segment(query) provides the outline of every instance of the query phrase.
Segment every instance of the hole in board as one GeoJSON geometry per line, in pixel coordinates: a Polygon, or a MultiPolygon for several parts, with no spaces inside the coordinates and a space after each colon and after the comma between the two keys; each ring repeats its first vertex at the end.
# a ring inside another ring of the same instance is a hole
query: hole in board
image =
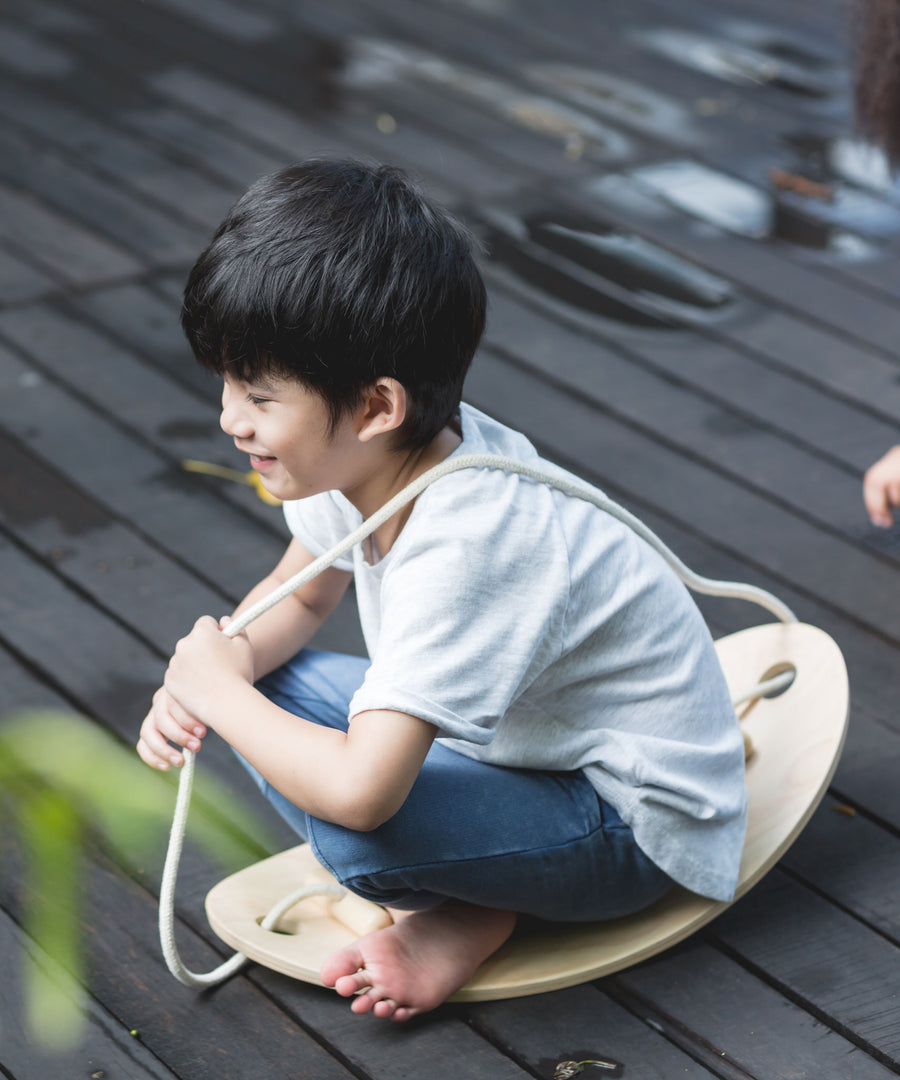
{"type": "MultiPolygon", "coordinates": [[[[277,924],[275,927],[269,929],[268,932],[282,936],[294,936],[293,932],[289,930],[280,928],[277,924]]],[[[261,915],[255,919],[256,923],[261,926],[265,918],[266,917],[261,915]]]]}
{"type": "Polygon", "coordinates": [[[796,678],[797,672],[796,666],[792,662],[786,661],[774,664],[761,676],[760,683],[764,683],[781,675],[790,675],[790,678],[785,680],[783,685],[764,693],[760,696],[767,699],[772,699],[780,696],[792,686],[796,678]]]}
{"type": "MultiPolygon", "coordinates": [[[[745,702],[739,714],[739,721],[743,722],[757,705],[760,700],[767,699],[773,699],[782,695],[792,686],[796,678],[797,670],[793,662],[785,661],[771,665],[760,677],[757,683],[763,683],[783,675],[791,677],[785,679],[784,684],[751,698],[745,702]]],[[[753,753],[752,743],[745,736],[745,759],[749,760],[753,753]]]]}

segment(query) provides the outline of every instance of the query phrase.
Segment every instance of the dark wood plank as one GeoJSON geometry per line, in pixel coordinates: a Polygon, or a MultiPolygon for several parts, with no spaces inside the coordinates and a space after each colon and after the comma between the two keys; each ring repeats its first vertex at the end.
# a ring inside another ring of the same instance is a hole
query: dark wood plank
{"type": "Polygon", "coordinates": [[[820,1016],[874,1056],[887,1063],[897,1061],[900,1032],[897,1027],[895,994],[900,976],[900,949],[776,870],[716,922],[711,933],[737,955],[820,1016]]]}
{"type": "MultiPolygon", "coordinates": [[[[586,337],[569,334],[556,325],[540,326],[540,319],[517,304],[512,320],[508,316],[489,336],[523,368],[572,390],[580,397],[686,453],[715,464],[729,475],[812,520],[825,532],[836,531],[853,541],[879,538],[862,511],[860,469],[850,467],[853,458],[870,464],[890,442],[892,430],[862,411],[803,386],[792,386],[750,363],[742,372],[741,357],[711,348],[690,350],[691,341],[661,342],[646,365],[621,356],[586,337]],[[729,380],[707,382],[708,369],[719,360],[729,380]],[[804,405],[810,407],[808,424],[802,418],[804,405]],[[789,426],[791,416],[798,416],[793,433],[789,426]],[[672,377],[690,383],[685,387],[673,383],[672,377]],[[835,429],[843,433],[838,439],[828,438],[835,429]],[[749,388],[746,395],[739,390],[741,381],[749,388]],[[698,360],[684,359],[689,352],[698,360]],[[800,439],[812,445],[796,445],[800,439]],[[828,460],[840,456],[844,462],[828,460]]],[[[884,556],[880,542],[873,546],[884,556]]]]}
{"type": "Polygon", "coordinates": [[[131,741],[146,710],[146,703],[159,683],[163,667],[136,638],[130,636],[89,604],[79,600],[77,593],[7,540],[0,538],[4,588],[0,602],[0,611],[9,626],[15,624],[15,634],[10,636],[9,645],[20,655],[26,658],[51,686],[65,687],[67,698],[77,702],[86,714],[103,716],[112,721],[114,729],[131,741]]]}
{"type": "MultiPolygon", "coordinates": [[[[304,1027],[245,979],[236,977],[206,997],[175,982],[166,968],[157,944],[155,901],[139,886],[94,857],[89,866],[89,891],[80,915],[89,965],[89,986],[93,997],[118,1019],[127,1037],[136,1040],[135,1058],[163,1062],[168,1067],[147,1075],[176,1075],[181,1080],[239,1079],[249,1075],[263,1075],[277,1080],[297,1077],[342,1080],[350,1075],[304,1027]]],[[[201,940],[182,925],[177,936],[186,962],[198,969],[214,966],[220,958],[201,940]]],[[[5,908],[17,906],[7,880],[1,886],[5,908]]]]}
{"type": "Polygon", "coordinates": [[[148,105],[133,107],[119,116],[119,120],[135,131],[177,152],[180,157],[203,163],[206,168],[235,185],[242,191],[258,177],[275,171],[285,164],[284,157],[246,144],[229,132],[184,110],[160,104],[148,105]]]}
{"type": "Polygon", "coordinates": [[[51,959],[32,942],[4,911],[0,911],[0,956],[3,960],[5,976],[0,985],[0,1013],[3,1017],[3,1072],[17,1080],[46,1080],[51,1076],[60,1080],[79,1080],[91,1076],[123,1076],[137,1080],[173,1080],[177,1076],[133,1035],[121,1021],[85,995],[73,984],[68,997],[81,1006],[83,1021],[77,1036],[58,1049],[54,1047],[55,1032],[46,1029],[42,1035],[27,1026],[23,1011],[23,986],[26,979],[37,981],[44,972],[53,972],[54,981],[65,982],[65,974],[59,972],[51,959]]]}
{"type": "MultiPolygon", "coordinates": [[[[859,342],[860,327],[840,327],[841,337],[817,321],[824,316],[820,296],[833,295],[815,276],[794,306],[794,269],[783,266],[779,274],[772,265],[770,255],[759,246],[710,228],[689,230],[678,217],[649,196],[641,209],[640,193],[628,179],[602,179],[582,204],[613,218],[620,227],[626,227],[711,269],[744,284],[770,301],[758,319],[740,328],[742,344],[785,368],[820,383],[893,419],[898,419],[896,364],[859,342]],[[807,304],[813,308],[811,319],[805,315],[807,304]],[[781,305],[790,305],[795,309],[789,312],[781,305]]],[[[851,295],[833,308],[846,319],[856,306],[856,299],[851,295]]],[[[876,325],[890,327],[890,308],[883,312],[876,325]]],[[[803,285],[803,275],[798,273],[797,290],[803,285]]]]}
{"type": "MultiPolygon", "coordinates": [[[[476,1028],[497,1044],[511,1047],[516,1056],[537,1076],[551,1078],[558,1063],[564,1061],[605,1060],[622,1066],[622,1075],[665,1077],[705,1078],[722,1075],[717,1063],[704,1062],[703,1049],[698,1042],[683,1050],[674,1044],[652,1023],[631,1013],[592,986],[582,986],[528,998],[475,1004],[467,1008],[467,1015],[476,1028]]],[[[585,1075],[605,1075],[600,1070],[585,1068],[585,1075]]]]}
{"type": "Polygon", "coordinates": [[[54,708],[65,709],[69,708],[68,702],[36,674],[26,668],[21,659],[17,659],[6,647],[0,645],[0,722],[4,721],[14,711],[27,708],[54,708]]]}
{"type": "MultiPolygon", "coordinates": [[[[703,433],[710,442],[747,431],[747,420],[813,450],[820,459],[839,461],[857,476],[896,438],[897,425],[875,418],[870,410],[831,393],[828,388],[797,378],[724,341],[711,339],[686,325],[657,331],[617,328],[604,319],[581,316],[505,275],[489,271],[493,286],[485,342],[515,357],[518,361],[612,407],[627,396],[634,416],[643,408],[642,396],[622,394],[618,379],[645,380],[640,373],[629,373],[628,364],[657,373],[678,396],[688,391],[733,413],[732,424],[705,425],[703,433]]],[[[858,491],[846,510],[862,509],[858,491]]]]}
{"type": "Polygon", "coordinates": [[[377,1080],[392,1080],[399,1076],[426,1076],[431,1080],[457,1080],[462,1071],[473,1080],[523,1080],[533,1075],[506,1047],[484,1039],[468,1025],[464,1012],[455,1006],[446,1006],[404,1025],[381,1024],[351,1014],[347,1001],[329,992],[287,979],[263,968],[254,968],[249,977],[275,996],[289,1014],[313,1025],[335,1054],[357,1074],[377,1080]]]}
{"type": "Polygon", "coordinates": [[[900,913],[897,909],[896,898],[900,893],[900,842],[895,834],[831,797],[826,799],[783,861],[783,866],[831,900],[848,910],[896,944],[900,943],[900,913]]]}
{"type": "MultiPolygon", "coordinates": [[[[120,248],[70,221],[49,207],[40,204],[22,191],[8,185],[0,185],[0,235],[13,252],[19,250],[37,264],[38,268],[75,285],[87,285],[110,280],[116,276],[131,274],[141,269],[141,264],[120,248]]],[[[0,148],[0,159],[7,160],[6,149],[0,148]]],[[[22,148],[15,148],[12,154],[19,155],[22,148]]]]}
{"type": "Polygon", "coordinates": [[[74,162],[93,172],[98,172],[139,194],[150,205],[157,205],[177,220],[187,219],[209,230],[218,223],[240,192],[240,188],[212,180],[202,171],[191,169],[142,140],[116,130],[66,103],[58,102],[48,95],[0,81],[0,110],[9,122],[71,156],[74,162]]]}
{"type": "MultiPolygon", "coordinates": [[[[873,815],[896,831],[900,828],[900,805],[896,791],[896,770],[900,763],[900,747],[896,740],[896,728],[888,727],[877,713],[872,713],[865,707],[854,705],[846,744],[835,780],[835,789],[856,806],[863,806],[873,815]]],[[[855,693],[864,682],[857,680],[852,683],[855,693]]],[[[884,679],[889,691],[895,684],[895,680],[884,679]]],[[[896,673],[896,659],[893,667],[896,673]]]]}
{"type": "Polygon", "coordinates": [[[0,451],[8,465],[0,478],[0,524],[9,536],[47,562],[61,578],[75,586],[97,606],[133,628],[146,641],[164,652],[188,630],[199,613],[223,613],[232,606],[227,596],[198,581],[184,566],[176,563],[142,537],[108,515],[102,508],[35,459],[24,447],[0,434],[0,451]]]}
{"type": "Polygon", "coordinates": [[[60,283],[53,277],[37,268],[20,256],[15,256],[8,252],[0,249],[0,304],[6,305],[32,301],[56,290],[60,283]]]}
{"type": "Polygon", "coordinates": [[[68,259],[71,263],[66,276],[75,283],[98,283],[141,270],[148,263],[168,266],[188,259],[205,235],[205,230],[181,222],[121,190],[118,184],[93,175],[48,146],[28,139],[6,127],[0,139],[0,175],[10,190],[3,197],[4,219],[14,210],[24,216],[16,231],[13,222],[3,227],[10,240],[30,245],[36,261],[66,271],[68,259]],[[31,204],[24,192],[41,197],[47,209],[31,204]],[[75,272],[83,266],[80,278],[75,272]]]}
{"type": "MultiPolygon", "coordinates": [[[[662,58],[647,48],[640,36],[654,26],[647,13],[607,4],[600,15],[566,4],[549,19],[544,12],[532,11],[528,18],[509,20],[507,12],[465,9],[451,10],[447,5],[396,3],[387,14],[382,7],[368,11],[371,35],[402,49],[411,40],[430,52],[431,65],[424,63],[407,98],[415,101],[424,85],[439,82],[446,108],[474,95],[476,78],[492,77],[499,83],[494,98],[524,101],[526,94],[545,92],[545,109],[560,114],[565,106],[571,121],[588,129],[600,118],[666,145],[677,144],[681,135],[693,145],[724,141],[726,135],[740,145],[771,141],[779,134],[795,130],[810,104],[794,95],[757,84],[725,83],[662,58]],[[586,105],[573,94],[567,102],[564,82],[547,90],[547,67],[555,62],[589,77],[595,71],[621,79],[617,89],[601,91],[586,105]],[[617,103],[632,93],[636,82],[650,85],[670,102],[668,117],[662,109],[656,121],[634,106],[616,109],[617,103]],[[727,117],[702,106],[720,99],[728,101],[727,117]],[[683,121],[671,123],[671,111],[682,103],[683,121]],[[569,16],[569,33],[559,33],[569,16]],[[453,82],[447,79],[448,70],[458,75],[453,82]]],[[[774,27],[759,28],[773,45],[808,51],[816,64],[821,53],[819,72],[831,90],[844,88],[842,51],[811,39],[806,25],[801,33],[792,34],[774,27]]],[[[704,31],[726,49],[741,45],[738,34],[730,40],[721,19],[718,28],[706,27],[704,31]]],[[[505,118],[509,126],[525,120],[524,109],[518,116],[510,107],[505,118]]],[[[554,176],[564,175],[567,166],[557,163],[554,176]]],[[[431,108],[431,115],[440,116],[443,109],[431,108]]]]}
{"type": "Polygon", "coordinates": [[[696,938],[675,951],[651,960],[613,979],[614,988],[623,987],[633,1008],[644,1006],[661,1010],[659,1021],[675,1039],[688,1037],[686,1031],[708,1044],[716,1054],[746,1071],[744,1075],[759,1076],[886,1078],[893,1072],[820,1020],[784,998],[779,992],[696,938]]]}
{"type": "MultiPolygon", "coordinates": [[[[91,495],[119,519],[127,521],[179,559],[204,570],[200,576],[228,583],[235,599],[270,570],[283,550],[287,535],[274,508],[267,529],[236,501],[242,490],[226,491],[180,471],[176,460],[147,447],[145,441],[123,431],[119,424],[70,394],[15,355],[7,351],[0,366],[0,382],[5,388],[6,407],[0,405],[0,417],[8,430],[47,461],[53,461],[62,475],[91,495]],[[199,520],[198,508],[206,507],[199,520]]],[[[214,425],[214,413],[205,422],[210,433],[214,425]]],[[[164,425],[167,419],[147,417],[164,425]]],[[[188,437],[196,448],[197,434],[188,437]]]]}
{"type": "MultiPolygon", "coordinates": [[[[91,290],[71,298],[63,314],[71,317],[63,322],[64,329],[70,326],[73,314],[76,323],[91,322],[107,337],[119,341],[130,353],[139,355],[145,364],[158,368],[174,381],[191,390],[204,400],[217,405],[221,394],[221,383],[192,359],[189,347],[179,325],[180,296],[186,274],[177,274],[178,299],[165,297],[142,283],[125,283],[91,290]]],[[[84,334],[83,330],[76,325],[74,332],[84,334]]]]}
{"type": "Polygon", "coordinates": [[[152,77],[152,87],[156,93],[174,104],[191,110],[239,132],[247,143],[284,156],[284,162],[315,155],[356,156],[356,147],[331,130],[324,131],[279,103],[249,92],[210,75],[198,67],[173,66],[152,77]]]}

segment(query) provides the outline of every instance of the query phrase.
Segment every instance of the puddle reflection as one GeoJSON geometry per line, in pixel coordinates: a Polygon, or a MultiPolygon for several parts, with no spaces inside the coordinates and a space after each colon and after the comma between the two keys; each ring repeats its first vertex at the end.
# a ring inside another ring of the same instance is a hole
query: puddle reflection
{"type": "Polygon", "coordinates": [[[631,140],[624,134],[599,121],[584,111],[550,97],[529,92],[500,77],[484,74],[480,71],[411,45],[389,40],[355,39],[350,43],[347,61],[338,79],[347,88],[366,90],[382,86],[419,82],[450,93],[456,97],[520,127],[561,142],[567,155],[574,158],[584,155],[602,161],[623,160],[631,153],[631,140]]]}
{"type": "Polygon", "coordinates": [[[781,40],[774,28],[768,41],[761,38],[756,46],[720,37],[672,28],[652,28],[635,30],[633,38],[649,50],[674,62],[731,83],[742,85],[768,85],[806,97],[825,98],[837,90],[837,71],[832,72],[832,61],[789,41],[781,40]]]}
{"type": "MultiPolygon", "coordinates": [[[[781,184],[777,193],[690,160],[674,160],[636,168],[625,174],[649,195],[699,220],[729,232],[757,240],[780,241],[818,249],[832,248],[856,259],[876,252],[863,238],[886,238],[900,233],[900,207],[856,188],[840,185],[825,187],[812,176],[796,176],[809,191],[791,190],[781,184]]],[[[606,177],[590,186],[596,195],[614,197],[623,184],[606,177]]],[[[773,168],[770,178],[794,175],[773,168]]]]}
{"type": "Polygon", "coordinates": [[[636,82],[593,68],[539,62],[527,68],[525,74],[528,80],[567,99],[578,106],[633,129],[685,145],[692,145],[703,141],[691,111],[672,99],[636,82]]]}
{"type": "Polygon", "coordinates": [[[563,212],[537,211],[518,216],[504,212],[482,213],[491,258],[513,272],[519,279],[570,306],[632,326],[654,329],[671,329],[716,317],[729,310],[736,299],[730,283],[636,235],[622,231],[598,220],[563,212]]]}

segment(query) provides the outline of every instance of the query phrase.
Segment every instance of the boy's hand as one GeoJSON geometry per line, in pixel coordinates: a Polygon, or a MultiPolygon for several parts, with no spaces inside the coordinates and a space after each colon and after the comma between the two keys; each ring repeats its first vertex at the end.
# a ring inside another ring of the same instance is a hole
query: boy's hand
{"type": "Polygon", "coordinates": [[[162,686],[153,696],[151,709],[142,725],[137,751],[142,760],[151,767],[166,770],[172,765],[181,766],[185,760],[177,747],[186,747],[195,752],[200,749],[202,739],[207,733],[206,727],[183,710],[168,694],[162,686]]]}
{"type": "MultiPolygon", "coordinates": [[[[252,647],[246,634],[242,633],[232,638],[227,637],[214,619],[207,616],[199,619],[189,634],[178,642],[164,678],[164,686],[170,698],[186,713],[213,727],[215,716],[223,704],[227,704],[229,694],[238,683],[252,685],[254,668],[252,647]]],[[[226,616],[221,621],[222,628],[230,621],[226,616]]]]}
{"type": "Polygon", "coordinates": [[[893,522],[893,507],[900,507],[900,444],[889,450],[883,457],[868,469],[864,476],[863,491],[864,502],[872,523],[878,527],[889,528],[893,522]]]}

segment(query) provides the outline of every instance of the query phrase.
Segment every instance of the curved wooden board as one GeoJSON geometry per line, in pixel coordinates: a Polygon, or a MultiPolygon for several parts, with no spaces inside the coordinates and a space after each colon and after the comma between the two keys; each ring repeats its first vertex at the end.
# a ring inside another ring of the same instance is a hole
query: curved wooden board
{"type": "MultiPolygon", "coordinates": [[[[845,663],[836,643],[823,631],[810,625],[775,623],[744,630],[717,641],[716,648],[732,694],[737,697],[777,666],[790,663],[797,669],[794,683],[780,695],[738,710],[755,749],[746,766],[749,801],[748,827],[735,900],[746,892],[778,861],[806,824],[827,789],[843,747],[849,708],[849,690],[845,663]]],[[[614,972],[666,949],[702,927],[728,906],[678,888],[653,906],[633,916],[598,924],[557,925],[542,933],[516,935],[492,956],[451,1000],[470,1001],[522,996],[567,987],[614,972]]],[[[326,956],[356,938],[356,932],[332,917],[327,902],[310,898],[299,903],[280,921],[279,932],[263,931],[257,923],[286,893],[323,874],[307,845],[301,845],[230,876],[210,891],[205,905],[212,928],[225,942],[255,960],[292,977],[319,984],[318,970],[326,956]]]]}

